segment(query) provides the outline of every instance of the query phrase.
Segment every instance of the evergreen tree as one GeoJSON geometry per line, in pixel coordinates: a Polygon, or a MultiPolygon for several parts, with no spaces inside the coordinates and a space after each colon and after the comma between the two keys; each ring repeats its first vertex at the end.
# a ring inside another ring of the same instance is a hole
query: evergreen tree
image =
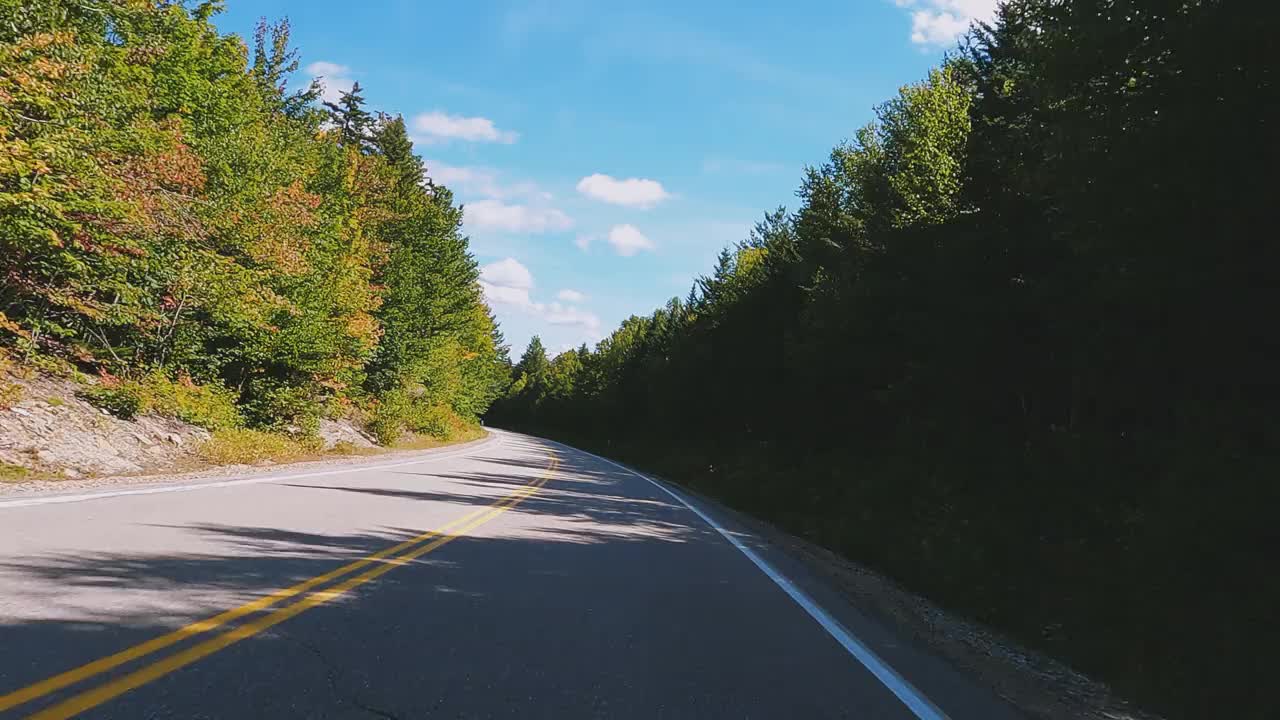
{"type": "Polygon", "coordinates": [[[538,335],[533,335],[515,368],[517,375],[524,374],[536,382],[540,382],[544,377],[549,366],[549,362],[544,344],[538,335]]]}
{"type": "Polygon", "coordinates": [[[425,178],[425,167],[422,160],[415,154],[402,115],[392,117],[385,114],[380,114],[374,128],[371,139],[372,146],[380,153],[395,170],[397,188],[401,194],[419,194],[425,178]]]}
{"type": "Polygon", "coordinates": [[[1280,306],[1280,287],[1266,278],[1280,248],[1268,235],[1277,157],[1273,108],[1280,100],[1266,29],[1249,3],[1122,0],[1006,0],[992,26],[975,30],[957,54],[874,110],[876,118],[803,175],[796,212],[770,212],[747,240],[724,250],[684,303],[626,320],[591,352],[551,362],[551,378],[518,383],[490,411],[494,421],[591,444],[674,477],[892,574],[896,579],[1085,668],[1173,717],[1270,717],[1267,702],[1240,703],[1266,681],[1263,635],[1279,632],[1280,577],[1272,571],[1277,460],[1277,334],[1246,309],[1280,306]],[[1207,614],[1225,619],[1195,636],[1169,632],[1207,614]],[[1220,657],[1248,658],[1228,667],[1220,657]]]}
{"type": "Polygon", "coordinates": [[[330,121],[338,131],[339,142],[344,146],[364,150],[368,149],[372,144],[371,132],[374,122],[373,116],[363,107],[366,101],[361,93],[362,89],[357,81],[351,89],[342,93],[337,103],[327,101],[323,103],[329,114],[330,121]]]}

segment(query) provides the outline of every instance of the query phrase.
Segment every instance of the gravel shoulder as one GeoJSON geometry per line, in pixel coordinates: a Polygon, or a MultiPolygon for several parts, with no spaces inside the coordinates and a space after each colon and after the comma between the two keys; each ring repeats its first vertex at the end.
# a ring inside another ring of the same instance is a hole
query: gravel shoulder
{"type": "Polygon", "coordinates": [[[826,549],[731,508],[670,479],[651,475],[669,484],[707,508],[749,530],[757,540],[798,561],[808,571],[849,600],[860,611],[894,631],[895,635],[942,659],[1035,720],[1162,720],[1159,716],[1137,709],[1115,695],[1107,686],[1076,671],[1061,662],[1024,647],[990,629],[949,612],[930,601],[903,588],[890,579],[826,549]]]}
{"type": "Polygon", "coordinates": [[[499,441],[497,435],[486,432],[485,437],[467,442],[448,444],[426,449],[383,450],[361,455],[324,457],[319,459],[282,463],[265,462],[252,465],[228,465],[205,468],[193,471],[51,480],[44,479],[0,483],[0,501],[7,499],[63,495],[160,485],[195,485],[245,477],[259,476],[273,472],[303,473],[398,462],[471,448],[476,448],[499,441]]]}

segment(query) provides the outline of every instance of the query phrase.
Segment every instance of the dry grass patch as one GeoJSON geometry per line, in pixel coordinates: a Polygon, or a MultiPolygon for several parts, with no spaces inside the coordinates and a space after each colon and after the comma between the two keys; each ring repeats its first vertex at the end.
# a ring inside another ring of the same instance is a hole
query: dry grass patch
{"type": "Polygon", "coordinates": [[[31,473],[29,469],[22,466],[8,463],[0,462],[0,483],[12,483],[23,482],[31,479],[31,473]]]}
{"type": "Polygon", "coordinates": [[[216,465],[253,464],[264,461],[281,462],[295,461],[318,455],[321,450],[312,443],[308,443],[280,434],[245,428],[229,428],[215,431],[210,438],[199,447],[198,454],[202,460],[216,465]]]}

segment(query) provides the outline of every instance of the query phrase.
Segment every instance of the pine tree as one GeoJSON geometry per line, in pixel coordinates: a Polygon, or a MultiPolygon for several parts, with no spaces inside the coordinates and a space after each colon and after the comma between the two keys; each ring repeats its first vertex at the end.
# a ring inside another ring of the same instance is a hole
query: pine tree
{"type": "Polygon", "coordinates": [[[395,170],[397,178],[397,189],[402,195],[415,193],[420,190],[425,176],[425,168],[423,162],[413,151],[413,144],[409,136],[402,116],[398,115],[394,117],[381,113],[371,139],[372,144],[395,170]]]}
{"type": "Polygon", "coordinates": [[[361,94],[362,87],[356,81],[350,91],[343,92],[337,103],[326,101],[323,106],[328,110],[331,122],[339,131],[339,138],[342,145],[365,150],[372,146],[371,131],[373,124],[373,116],[363,107],[366,101],[361,94]]]}
{"type": "Polygon", "coordinates": [[[549,364],[545,347],[539,336],[534,334],[516,367],[516,375],[523,373],[527,375],[532,379],[540,379],[544,377],[549,364]]]}

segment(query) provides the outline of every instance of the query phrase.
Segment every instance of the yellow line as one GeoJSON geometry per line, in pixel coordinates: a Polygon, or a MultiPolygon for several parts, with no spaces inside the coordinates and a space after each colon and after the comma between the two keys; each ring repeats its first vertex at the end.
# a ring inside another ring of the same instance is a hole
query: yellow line
{"type": "MultiPolygon", "coordinates": [[[[300,601],[233,629],[92,690],[87,691],[31,716],[28,720],[65,720],[204,658],[225,648],[270,628],[310,609],[338,598],[355,588],[444,545],[491,520],[535,493],[549,478],[543,477],[509,496],[510,500],[505,506],[496,506],[455,532],[446,534],[426,545],[390,559],[385,563],[328,589],[316,591],[300,601]]],[[[554,469],[556,462],[553,458],[549,471],[554,469]]]]}
{"type": "MultiPolygon", "coordinates": [[[[242,617],[268,608],[282,601],[299,595],[448,531],[486,514],[522,491],[518,490],[493,503],[491,507],[478,509],[437,529],[429,531],[326,573],[273,593],[217,615],[188,625],[167,634],[43,680],[0,697],[0,712],[10,709],[153,653],[197,635],[210,631],[242,617]]],[[[552,470],[558,462],[554,455],[547,471],[552,470]]]]}

